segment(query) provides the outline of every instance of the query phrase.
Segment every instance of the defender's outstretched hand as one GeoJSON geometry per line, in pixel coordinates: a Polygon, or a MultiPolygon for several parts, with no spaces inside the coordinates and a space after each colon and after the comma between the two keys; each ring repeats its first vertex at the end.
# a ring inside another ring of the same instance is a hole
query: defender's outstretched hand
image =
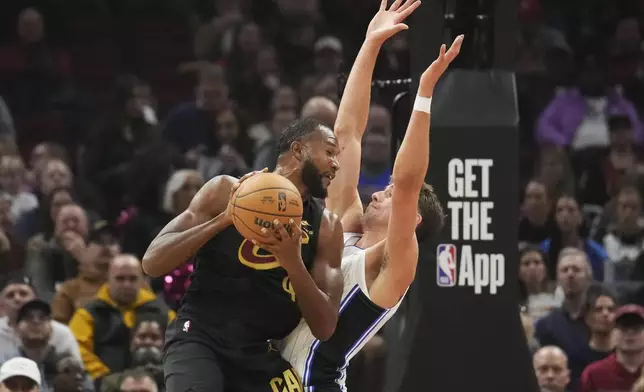
{"type": "Polygon", "coordinates": [[[422,73],[420,80],[420,90],[424,91],[423,96],[432,96],[430,95],[424,95],[428,92],[432,92],[435,86],[452,61],[456,58],[460,51],[464,37],[464,35],[459,35],[454,41],[448,50],[446,50],[446,45],[441,45],[439,55],[437,59],[433,61],[431,65],[422,73]]]}
{"type": "Polygon", "coordinates": [[[421,4],[420,0],[395,0],[393,4],[387,10],[387,0],[381,0],[380,9],[373,18],[368,26],[366,38],[377,42],[381,44],[397,33],[403,30],[407,30],[408,26],[402,22],[421,4]]]}

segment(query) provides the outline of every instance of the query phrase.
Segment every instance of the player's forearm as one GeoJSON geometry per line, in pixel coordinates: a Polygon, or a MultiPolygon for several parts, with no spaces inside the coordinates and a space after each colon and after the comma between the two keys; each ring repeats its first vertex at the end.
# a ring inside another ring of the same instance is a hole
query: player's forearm
{"type": "Polygon", "coordinates": [[[395,188],[406,188],[421,189],[429,165],[430,123],[430,114],[415,110],[412,113],[408,127],[400,148],[397,154],[392,173],[395,188]]]}
{"type": "Polygon", "coordinates": [[[298,266],[289,269],[288,274],[296,296],[297,301],[303,316],[307,323],[313,335],[318,339],[322,341],[327,340],[334,334],[338,318],[338,309],[333,305],[329,296],[319,289],[310,274],[305,268],[303,263],[299,263],[292,263],[298,266]]]}
{"type": "Polygon", "coordinates": [[[367,39],[363,44],[357,56],[349,75],[340,104],[334,130],[342,148],[342,142],[344,137],[356,137],[361,138],[365,130],[367,124],[370,102],[372,78],[378,54],[382,45],[381,43],[367,39]]]}
{"type": "Polygon", "coordinates": [[[182,232],[170,232],[160,235],[153,240],[142,259],[142,265],[145,273],[153,277],[157,277],[170,272],[186,261],[191,257],[214,236],[226,228],[232,223],[230,218],[226,217],[224,212],[212,219],[182,232]]]}

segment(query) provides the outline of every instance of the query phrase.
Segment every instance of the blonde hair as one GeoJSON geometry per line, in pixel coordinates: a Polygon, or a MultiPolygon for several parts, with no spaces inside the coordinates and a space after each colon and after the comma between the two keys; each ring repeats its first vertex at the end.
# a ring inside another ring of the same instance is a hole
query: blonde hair
{"type": "Polygon", "coordinates": [[[201,174],[198,171],[190,169],[182,169],[174,172],[170,177],[165,186],[162,203],[162,210],[167,213],[172,214],[174,213],[174,197],[175,193],[181,189],[189,176],[195,176],[202,178],[201,174]]]}

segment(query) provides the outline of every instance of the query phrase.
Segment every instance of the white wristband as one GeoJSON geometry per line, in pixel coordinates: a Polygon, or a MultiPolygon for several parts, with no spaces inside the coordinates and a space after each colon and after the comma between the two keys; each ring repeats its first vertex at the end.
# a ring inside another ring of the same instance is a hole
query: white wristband
{"type": "Polygon", "coordinates": [[[427,113],[431,113],[431,106],[432,98],[423,97],[419,95],[417,95],[414,103],[413,110],[427,113]]]}

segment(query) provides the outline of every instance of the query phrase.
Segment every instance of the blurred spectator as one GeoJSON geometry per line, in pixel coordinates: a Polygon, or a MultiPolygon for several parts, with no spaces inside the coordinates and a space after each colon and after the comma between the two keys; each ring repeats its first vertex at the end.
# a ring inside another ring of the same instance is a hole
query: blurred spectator
{"type": "Polygon", "coordinates": [[[615,314],[615,322],[617,329],[616,352],[606,358],[589,365],[583,372],[579,388],[579,392],[587,392],[603,390],[630,390],[640,375],[644,364],[644,308],[637,305],[625,305],[617,310],[615,314]]]}
{"type": "Polygon", "coordinates": [[[341,42],[338,38],[331,36],[326,36],[318,39],[314,45],[314,73],[303,78],[300,88],[300,93],[303,98],[307,100],[316,94],[315,90],[321,81],[330,76],[334,78],[339,73],[343,58],[343,46],[341,42]]]}
{"type": "Polygon", "coordinates": [[[29,157],[29,165],[31,170],[28,174],[30,185],[36,189],[33,190],[38,191],[39,185],[42,179],[42,175],[47,167],[50,160],[61,161],[67,165],[69,161],[65,147],[56,143],[44,142],[36,145],[32,150],[29,157]]]}
{"type": "MultiPolygon", "coordinates": [[[[32,300],[36,299],[36,296],[28,278],[19,276],[10,279],[1,292],[2,301],[6,307],[8,312],[7,316],[0,318],[0,358],[7,357],[9,353],[13,353],[18,349],[20,342],[17,332],[17,319],[19,310],[23,305],[32,300]]],[[[54,348],[55,353],[59,356],[71,355],[79,361],[81,360],[79,348],[71,331],[67,326],[58,322],[51,320],[51,335],[48,345],[54,348]]]]}
{"type": "Polygon", "coordinates": [[[55,97],[62,85],[70,77],[70,59],[65,51],[54,47],[46,37],[43,16],[39,10],[30,7],[23,9],[18,17],[17,26],[17,41],[4,47],[0,52],[0,72],[3,76],[2,80],[3,88],[6,92],[5,96],[14,115],[30,114],[50,109],[55,97]]]}
{"type": "Polygon", "coordinates": [[[56,365],[56,374],[51,382],[54,392],[94,392],[94,388],[83,369],[80,363],[75,358],[67,356],[59,359],[56,365]]]}
{"type": "Polygon", "coordinates": [[[522,216],[518,226],[519,246],[532,245],[539,244],[548,238],[552,237],[555,232],[555,224],[551,214],[552,206],[552,201],[550,200],[546,186],[538,180],[533,179],[526,185],[522,209],[522,216]]]}
{"type": "Polygon", "coordinates": [[[557,266],[557,283],[562,289],[565,297],[561,308],[552,310],[550,314],[538,321],[535,328],[535,335],[541,346],[548,346],[553,345],[559,347],[566,353],[570,370],[571,390],[575,390],[579,378],[584,367],[588,363],[587,358],[589,333],[584,320],[585,312],[585,300],[592,278],[592,274],[589,261],[584,253],[578,249],[572,248],[565,248],[559,255],[557,266]]]}
{"type": "Polygon", "coordinates": [[[522,74],[539,73],[544,73],[546,70],[547,56],[551,50],[556,49],[571,53],[572,49],[567,42],[563,33],[545,24],[543,18],[543,11],[539,1],[527,0],[520,1],[519,14],[520,25],[519,44],[518,72],[522,74]]]}
{"type": "Polygon", "coordinates": [[[644,132],[636,110],[632,103],[607,87],[604,71],[594,57],[585,58],[580,71],[578,87],[561,93],[556,96],[544,111],[539,119],[537,130],[537,138],[542,145],[550,144],[562,147],[570,147],[575,150],[581,150],[591,147],[606,147],[609,143],[608,118],[612,115],[626,115],[630,118],[634,128],[636,140],[640,143],[644,138],[644,132]]]}
{"type": "Polygon", "coordinates": [[[541,391],[554,392],[565,392],[570,379],[570,372],[566,355],[558,346],[546,346],[539,349],[533,356],[533,364],[539,385],[541,391]]]}
{"type": "Polygon", "coordinates": [[[610,143],[608,148],[599,148],[589,149],[575,154],[574,158],[576,169],[579,173],[579,195],[582,203],[602,206],[616,195],[620,185],[626,180],[628,175],[636,171],[640,160],[638,148],[635,144],[635,136],[631,120],[626,116],[611,116],[608,121],[610,143]]]}
{"type": "Polygon", "coordinates": [[[227,56],[232,50],[236,31],[239,25],[243,22],[244,18],[240,4],[240,1],[215,1],[216,12],[216,16],[200,26],[195,35],[195,56],[197,60],[216,60],[223,56],[227,56]]]}
{"type": "Polygon", "coordinates": [[[52,300],[59,284],[76,276],[79,263],[91,263],[87,259],[95,256],[90,253],[86,243],[89,231],[89,225],[87,213],[81,206],[74,204],[66,204],[61,207],[56,217],[53,237],[47,242],[43,236],[36,237],[29,241],[27,260],[25,268],[28,275],[32,277],[36,289],[41,297],[48,301],[52,300]]]}
{"type": "Polygon", "coordinates": [[[120,387],[123,381],[132,370],[144,371],[154,378],[157,385],[163,385],[163,369],[162,362],[164,337],[165,333],[167,320],[157,317],[144,317],[137,321],[133,331],[130,347],[131,356],[132,360],[129,366],[129,370],[125,372],[112,374],[104,378],[101,384],[101,392],[120,392],[120,387]]]}
{"type": "Polygon", "coordinates": [[[125,211],[121,221],[123,232],[123,252],[133,254],[140,258],[145,252],[149,244],[163,227],[168,222],[181,212],[186,209],[192,198],[203,185],[203,180],[200,174],[193,170],[180,170],[173,173],[169,180],[165,184],[159,208],[159,214],[149,214],[144,211],[125,211]]]}
{"type": "Polygon", "coordinates": [[[50,391],[48,384],[53,375],[52,368],[55,362],[55,353],[53,349],[48,343],[50,341],[52,333],[51,322],[51,310],[49,306],[46,302],[35,299],[24,304],[18,311],[16,319],[17,325],[17,331],[20,341],[19,347],[13,353],[9,353],[9,357],[0,358],[0,362],[5,362],[11,358],[24,357],[33,360],[38,366],[42,383],[41,390],[46,391],[50,391]]]}
{"type": "Polygon", "coordinates": [[[603,288],[596,292],[590,289],[587,297],[587,308],[585,318],[586,324],[590,333],[589,344],[589,352],[587,365],[596,361],[604,358],[611,354],[615,347],[614,320],[614,315],[617,302],[615,296],[607,290],[603,288]]]}
{"type": "Polygon", "coordinates": [[[567,156],[561,149],[553,147],[547,147],[541,149],[538,160],[535,177],[543,183],[547,189],[550,201],[556,201],[561,194],[575,195],[575,178],[567,156]]]}
{"type": "Polygon", "coordinates": [[[0,368],[0,390],[8,392],[37,392],[44,391],[41,387],[41,375],[38,366],[35,362],[27,358],[17,357],[4,362],[0,368]]]}
{"type": "MultiPolygon", "coordinates": [[[[555,219],[557,228],[554,236],[544,241],[541,245],[542,249],[547,253],[550,261],[559,260],[559,252],[566,247],[573,247],[583,250],[591,264],[593,277],[600,282],[604,280],[604,274],[605,264],[609,261],[605,250],[596,242],[584,237],[582,216],[577,201],[573,198],[565,195],[558,198],[555,205],[555,219]]],[[[554,276],[556,269],[551,264],[548,269],[549,276],[554,276]]]]}
{"type": "Polygon", "coordinates": [[[94,223],[88,238],[86,251],[87,255],[79,260],[78,271],[78,276],[63,282],[58,289],[53,299],[52,306],[52,314],[54,319],[65,324],[70,321],[76,309],[83,307],[95,296],[100,288],[107,280],[107,272],[112,259],[120,253],[120,247],[116,237],[112,230],[105,221],[99,221],[94,223]]]}
{"type": "Polygon", "coordinates": [[[617,195],[617,220],[614,226],[609,228],[608,233],[604,236],[603,243],[607,253],[610,262],[606,264],[606,272],[605,281],[610,282],[629,281],[634,271],[634,265],[637,259],[644,249],[644,231],[641,225],[640,219],[641,213],[641,197],[638,189],[634,187],[623,187],[617,195]]]}
{"type": "Polygon", "coordinates": [[[120,386],[119,392],[158,392],[159,388],[156,382],[153,377],[144,371],[134,371],[127,374],[124,378],[120,386]]]}
{"type": "Polygon", "coordinates": [[[217,114],[226,107],[229,102],[229,90],[226,82],[224,69],[218,65],[208,65],[199,71],[199,80],[196,90],[196,101],[184,103],[173,109],[168,115],[162,129],[163,137],[185,153],[206,143],[207,138],[215,127],[217,114]]]}
{"type": "Polygon", "coordinates": [[[358,187],[362,201],[366,202],[371,199],[373,193],[385,188],[390,183],[391,171],[390,162],[381,158],[389,153],[392,123],[390,113],[385,107],[378,105],[372,105],[369,111],[369,117],[366,130],[362,142],[362,162],[360,172],[359,187],[358,187]]]}
{"type": "Polygon", "coordinates": [[[88,139],[84,156],[84,175],[91,178],[107,204],[107,217],[117,216],[124,202],[123,197],[127,188],[127,171],[134,156],[137,152],[153,143],[160,138],[156,128],[157,120],[154,101],[149,85],[133,75],[127,75],[117,79],[111,105],[99,119],[98,124],[88,139]]]}
{"type": "Polygon", "coordinates": [[[323,123],[332,129],[334,127],[338,111],[338,106],[330,99],[323,97],[312,97],[303,105],[300,117],[303,118],[313,118],[323,123]]]}
{"type": "Polygon", "coordinates": [[[555,294],[555,283],[548,280],[547,268],[544,259],[545,255],[536,247],[528,246],[521,250],[519,256],[519,281],[521,292],[521,302],[526,308],[527,313],[535,322],[548,314],[551,310],[560,306],[562,302],[562,298],[558,298],[555,294]]]}
{"type": "Polygon", "coordinates": [[[204,144],[204,148],[198,156],[196,162],[196,167],[206,181],[219,175],[230,175],[235,177],[239,177],[251,170],[248,163],[251,152],[249,148],[251,144],[247,137],[245,125],[242,121],[240,114],[230,107],[226,107],[217,114],[215,126],[207,136],[204,144]]]}
{"type": "MultiPolygon", "coordinates": [[[[26,303],[19,309],[17,317],[17,332],[20,339],[20,344],[18,348],[11,357],[25,357],[35,361],[40,370],[42,383],[41,389],[46,391],[49,390],[58,372],[57,369],[60,356],[56,351],[49,343],[51,339],[52,332],[51,309],[47,303],[41,300],[35,299],[26,303]]],[[[91,389],[91,382],[88,377],[82,376],[81,383],[88,387],[84,389],[91,389]]]]}
{"type": "Polygon", "coordinates": [[[619,20],[616,26],[612,40],[613,40],[611,49],[616,53],[631,53],[640,52],[642,39],[640,25],[638,19],[634,16],[629,16],[619,20]]]}
{"type": "Polygon", "coordinates": [[[78,342],[85,367],[92,378],[97,380],[111,373],[125,371],[130,361],[130,333],[137,320],[145,314],[153,314],[162,316],[167,324],[175,317],[175,313],[171,310],[149,290],[143,287],[143,275],[139,259],[129,255],[122,255],[115,258],[110,265],[107,283],[100,288],[94,300],[87,303],[84,307],[77,309],[69,324],[78,342]]]}
{"type": "Polygon", "coordinates": [[[54,227],[46,224],[51,217],[44,208],[51,207],[52,190],[59,188],[74,188],[74,178],[68,165],[60,159],[49,159],[45,165],[38,186],[38,192],[41,198],[39,207],[21,216],[16,223],[16,233],[20,239],[26,241],[32,237],[42,232],[46,232],[49,227],[54,227]]]}
{"type": "Polygon", "coordinates": [[[273,112],[272,122],[270,122],[269,127],[271,133],[269,138],[255,148],[255,160],[253,164],[253,170],[260,170],[267,167],[270,170],[274,170],[276,166],[278,158],[278,150],[279,136],[284,128],[297,119],[297,115],[295,111],[290,109],[278,109],[273,112]]]}
{"type": "Polygon", "coordinates": [[[13,200],[7,192],[0,191],[0,260],[3,260],[0,264],[0,278],[23,268],[25,255],[25,250],[22,241],[19,240],[15,233],[14,220],[11,213],[11,208],[13,200]]]}
{"type": "Polygon", "coordinates": [[[11,210],[12,220],[16,221],[23,213],[28,212],[38,207],[38,201],[34,195],[26,191],[26,185],[25,181],[26,177],[26,171],[21,157],[17,155],[5,155],[0,158],[0,188],[11,196],[12,200],[11,210]]]}

